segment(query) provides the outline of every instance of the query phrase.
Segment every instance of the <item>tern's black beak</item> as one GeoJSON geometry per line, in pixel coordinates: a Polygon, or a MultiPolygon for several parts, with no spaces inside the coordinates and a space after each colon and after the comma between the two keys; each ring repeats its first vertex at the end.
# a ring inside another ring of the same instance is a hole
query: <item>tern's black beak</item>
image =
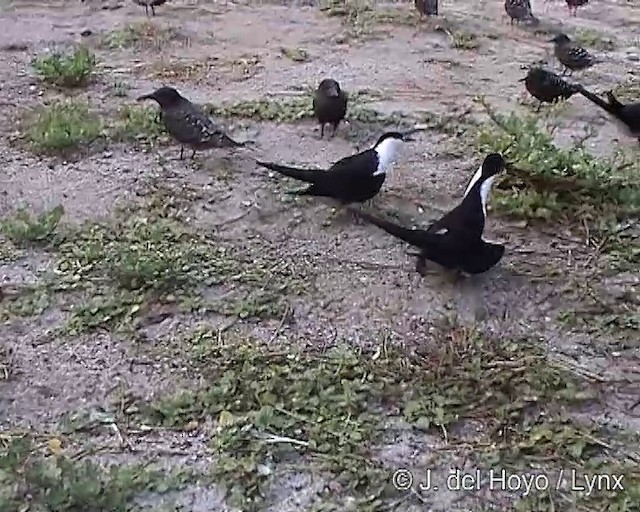
{"type": "Polygon", "coordinates": [[[524,82],[526,79],[526,77],[519,79],[518,82],[524,82]]]}
{"type": "Polygon", "coordinates": [[[515,163],[513,162],[505,162],[505,166],[504,170],[508,172],[514,170],[515,168],[515,163]]]}
{"type": "Polygon", "coordinates": [[[137,101],[142,101],[151,99],[154,100],[156,99],[153,93],[152,94],[148,94],[140,96],[137,99],[137,101]]]}

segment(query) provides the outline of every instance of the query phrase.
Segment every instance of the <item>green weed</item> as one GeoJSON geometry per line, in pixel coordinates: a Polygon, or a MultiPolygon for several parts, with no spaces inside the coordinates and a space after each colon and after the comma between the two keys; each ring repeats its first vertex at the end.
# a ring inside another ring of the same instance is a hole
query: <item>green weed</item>
{"type": "Polygon", "coordinates": [[[121,29],[110,32],[103,37],[102,42],[103,46],[110,49],[139,48],[151,48],[160,49],[170,42],[178,40],[188,43],[188,39],[183,36],[177,31],[171,28],[164,28],[148,21],[134,24],[128,24],[121,29]]]}
{"type": "Polygon", "coordinates": [[[607,35],[592,29],[585,28],[579,30],[574,34],[573,39],[578,43],[588,48],[603,51],[612,51],[616,49],[617,45],[617,41],[613,38],[607,35]]]}
{"type": "Polygon", "coordinates": [[[47,55],[37,57],[33,60],[32,65],[37,73],[44,81],[58,86],[71,88],[84,86],[88,84],[96,67],[96,57],[89,49],[84,46],[80,46],[69,53],[64,53],[58,52],[47,55]]]}
{"type": "Polygon", "coordinates": [[[99,138],[102,132],[102,123],[99,117],[90,111],[89,104],[71,101],[53,103],[35,110],[31,115],[26,116],[23,122],[28,140],[37,151],[46,152],[56,152],[73,149],[77,149],[99,138]]]}
{"type": "Polygon", "coordinates": [[[295,62],[307,62],[311,59],[308,51],[302,48],[290,48],[282,47],[280,50],[281,54],[295,62]]]}
{"type": "Polygon", "coordinates": [[[142,139],[153,141],[162,136],[166,131],[159,117],[159,111],[156,109],[135,105],[125,105],[118,110],[118,115],[117,119],[111,128],[111,136],[119,140],[127,140],[134,141],[142,139]]]}
{"type": "Polygon", "coordinates": [[[38,215],[33,215],[26,209],[21,209],[16,212],[13,217],[0,221],[0,227],[5,235],[16,245],[42,244],[47,244],[53,241],[59,223],[64,213],[64,209],[62,205],[58,205],[52,209],[43,212],[38,215]]]}
{"type": "Polygon", "coordinates": [[[503,193],[497,196],[495,203],[498,209],[506,213],[520,217],[558,221],[558,216],[571,219],[598,218],[603,215],[612,215],[619,218],[637,214],[640,210],[640,181],[637,163],[618,153],[609,159],[599,159],[593,156],[578,143],[568,148],[557,147],[553,139],[553,127],[544,130],[535,116],[519,117],[514,114],[507,116],[496,113],[485,103],[485,107],[494,124],[481,128],[477,134],[476,145],[483,152],[498,151],[515,164],[500,185],[503,193]]]}
{"type": "Polygon", "coordinates": [[[177,344],[208,383],[204,388],[151,403],[145,414],[160,423],[172,426],[194,425],[216,417],[218,421],[212,443],[220,458],[213,475],[225,486],[230,504],[249,511],[264,509],[264,500],[282,467],[295,467],[297,471],[323,475],[339,483],[345,494],[354,497],[356,510],[387,510],[396,495],[378,448],[397,434],[395,429],[443,435],[454,451],[460,442],[471,448],[475,462],[493,466],[525,468],[543,459],[548,463],[583,465],[603,451],[597,441],[598,429],[572,424],[565,419],[567,410],[595,397],[594,392],[551,362],[536,345],[522,341],[490,340],[473,331],[455,326],[443,328],[428,354],[410,354],[383,345],[371,353],[339,346],[323,352],[302,352],[286,347],[262,346],[242,341],[221,340],[219,333],[200,329],[177,344]],[[482,424],[477,438],[470,442],[458,427],[468,421],[482,424]]]}
{"type": "MultiPolygon", "coordinates": [[[[113,466],[107,470],[89,461],[76,461],[61,454],[45,455],[35,452],[31,441],[26,438],[14,437],[0,441],[0,510],[7,512],[23,512],[27,510],[40,510],[50,512],[94,511],[125,512],[129,511],[134,497],[149,487],[157,475],[140,467],[113,466]]],[[[55,439],[48,444],[54,452],[59,452],[59,440],[55,439]]]]}

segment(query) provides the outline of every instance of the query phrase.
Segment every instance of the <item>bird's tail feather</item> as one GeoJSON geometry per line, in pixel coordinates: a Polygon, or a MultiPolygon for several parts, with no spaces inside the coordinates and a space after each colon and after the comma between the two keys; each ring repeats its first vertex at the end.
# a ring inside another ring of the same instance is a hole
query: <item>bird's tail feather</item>
{"type": "Polygon", "coordinates": [[[405,228],[392,222],[379,218],[361,210],[349,208],[354,214],[360,217],[390,234],[404,241],[409,244],[420,248],[424,247],[430,237],[427,234],[424,230],[416,230],[405,228]]]}
{"type": "Polygon", "coordinates": [[[613,115],[619,115],[619,108],[617,108],[617,105],[607,102],[595,94],[587,90],[583,87],[579,85],[579,91],[582,95],[593,103],[600,107],[604,110],[613,115]]]}
{"type": "Polygon", "coordinates": [[[325,171],[318,169],[302,169],[269,162],[255,161],[258,165],[274,171],[286,176],[308,183],[316,183],[320,174],[325,171]]]}

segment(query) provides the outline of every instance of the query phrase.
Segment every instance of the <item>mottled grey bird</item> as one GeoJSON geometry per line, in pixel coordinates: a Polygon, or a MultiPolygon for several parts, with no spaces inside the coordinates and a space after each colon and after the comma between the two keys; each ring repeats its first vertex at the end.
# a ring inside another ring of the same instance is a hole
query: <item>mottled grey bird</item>
{"type": "Polygon", "coordinates": [[[324,137],[324,128],[325,124],[331,124],[333,127],[333,135],[334,137],[340,123],[346,114],[348,97],[345,92],[341,90],[340,86],[336,80],[328,78],[322,80],[314,94],[313,99],[313,109],[316,117],[321,126],[320,138],[324,137]]]}
{"type": "Polygon", "coordinates": [[[426,15],[427,16],[438,16],[438,0],[414,0],[414,4],[416,9],[419,13],[421,17],[426,15]]]}
{"type": "Polygon", "coordinates": [[[640,143],[640,102],[624,104],[619,101],[614,95],[612,91],[606,92],[607,102],[596,95],[581,87],[579,92],[592,102],[600,107],[614,117],[617,125],[626,135],[637,138],[640,143]]]}
{"type": "Polygon", "coordinates": [[[577,16],[577,8],[580,6],[586,5],[587,4],[589,0],[566,0],[566,3],[568,7],[570,14],[571,14],[573,8],[573,16],[577,16]]]}
{"type": "Polygon", "coordinates": [[[137,5],[144,6],[146,15],[149,16],[149,8],[153,16],[155,16],[155,7],[162,5],[168,0],[133,0],[137,5]]]}
{"type": "Polygon", "coordinates": [[[560,33],[548,42],[555,43],[554,53],[558,60],[566,68],[562,74],[564,75],[568,69],[572,75],[573,71],[586,69],[599,62],[596,58],[586,50],[571,40],[566,34],[560,33]]]}
{"type": "Polygon", "coordinates": [[[529,0],[505,0],[504,8],[506,12],[511,19],[511,26],[515,21],[519,22],[526,21],[532,24],[538,24],[539,20],[533,15],[531,5],[529,0]]]}
{"type": "Polygon", "coordinates": [[[568,99],[573,95],[580,91],[581,87],[570,83],[564,80],[557,74],[539,67],[529,69],[527,76],[519,81],[525,81],[525,86],[528,92],[535,98],[540,101],[538,107],[538,111],[542,103],[551,103],[563,99],[568,99]]]}
{"type": "Polygon", "coordinates": [[[191,158],[193,158],[197,150],[203,149],[244,146],[246,143],[239,143],[232,139],[218,126],[213,122],[201,108],[195,105],[185,98],[174,88],[164,86],[151,93],[139,97],[138,101],[153,99],[161,106],[161,118],[167,130],[181,145],[180,159],[183,159],[184,146],[190,147],[193,151],[191,158]]]}

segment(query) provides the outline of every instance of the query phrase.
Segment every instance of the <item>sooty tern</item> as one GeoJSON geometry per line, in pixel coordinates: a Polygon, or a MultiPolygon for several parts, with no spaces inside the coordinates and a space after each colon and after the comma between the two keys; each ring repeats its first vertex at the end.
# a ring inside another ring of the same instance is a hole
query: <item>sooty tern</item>
{"type": "Polygon", "coordinates": [[[505,169],[507,164],[499,153],[488,155],[469,183],[461,203],[425,230],[417,229],[409,229],[359,210],[351,210],[357,215],[384,230],[390,234],[420,249],[416,269],[419,273],[424,274],[427,259],[446,268],[471,274],[483,273],[498,263],[505,251],[504,245],[487,242],[482,239],[486,216],[486,207],[491,187],[497,175],[505,169]]]}
{"type": "Polygon", "coordinates": [[[287,176],[311,184],[307,189],[291,192],[298,195],[310,195],[334,198],[343,204],[368,201],[374,197],[380,190],[390,169],[395,162],[398,151],[403,143],[412,140],[411,136],[417,129],[403,133],[397,132],[388,132],[383,134],[373,147],[357,154],[340,159],[327,170],[317,169],[303,169],[270,162],[256,161],[258,165],[287,176]]]}

